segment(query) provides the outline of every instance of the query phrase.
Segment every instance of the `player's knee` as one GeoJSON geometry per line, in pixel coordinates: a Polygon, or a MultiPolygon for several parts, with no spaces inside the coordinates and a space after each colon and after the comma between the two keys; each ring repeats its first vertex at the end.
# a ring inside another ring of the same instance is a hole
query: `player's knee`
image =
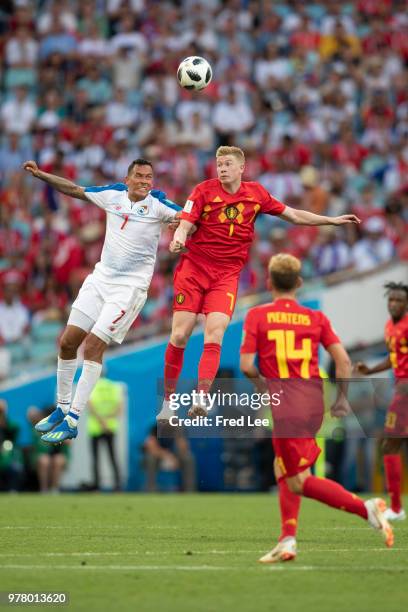
{"type": "Polygon", "coordinates": [[[295,477],[287,478],[286,482],[287,482],[288,489],[293,493],[298,494],[296,495],[301,495],[303,491],[303,483],[302,479],[296,476],[295,477]]]}
{"type": "Polygon", "coordinates": [[[90,361],[96,361],[101,362],[104,352],[107,346],[107,344],[95,335],[91,333],[87,337],[85,341],[84,352],[84,359],[90,361]]]}
{"type": "Polygon", "coordinates": [[[61,469],[62,468],[65,466],[65,456],[62,454],[58,454],[54,456],[54,464],[56,467],[61,469]]]}
{"type": "Polygon", "coordinates": [[[383,454],[396,454],[399,452],[400,448],[400,441],[397,439],[384,439],[382,442],[382,450],[383,454]]]}
{"type": "Polygon", "coordinates": [[[44,454],[40,454],[37,460],[37,467],[40,469],[45,469],[49,467],[50,463],[50,457],[48,454],[42,453],[44,454]]]}
{"type": "Polygon", "coordinates": [[[205,331],[205,337],[204,341],[207,343],[215,343],[222,344],[223,337],[225,332],[225,328],[222,324],[216,325],[207,325],[205,331]]]}
{"type": "Polygon", "coordinates": [[[186,330],[181,329],[177,329],[172,332],[170,340],[171,344],[174,346],[178,347],[183,348],[187,345],[190,335],[186,330]]]}
{"type": "Polygon", "coordinates": [[[221,346],[222,343],[224,332],[220,332],[216,330],[214,332],[206,334],[205,341],[205,343],[213,343],[220,344],[221,346]]]}
{"type": "Polygon", "coordinates": [[[79,345],[78,341],[72,333],[67,329],[63,334],[60,340],[60,349],[62,354],[71,353],[76,353],[79,345]]]}

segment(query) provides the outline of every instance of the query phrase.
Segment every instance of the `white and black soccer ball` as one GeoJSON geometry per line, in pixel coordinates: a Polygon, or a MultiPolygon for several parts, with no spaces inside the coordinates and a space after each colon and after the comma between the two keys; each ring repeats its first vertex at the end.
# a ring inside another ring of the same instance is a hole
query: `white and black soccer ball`
{"type": "Polygon", "coordinates": [[[180,64],[177,71],[177,78],[180,86],[188,90],[201,90],[208,86],[212,78],[212,70],[210,65],[207,60],[202,57],[196,56],[191,56],[184,59],[180,64]]]}

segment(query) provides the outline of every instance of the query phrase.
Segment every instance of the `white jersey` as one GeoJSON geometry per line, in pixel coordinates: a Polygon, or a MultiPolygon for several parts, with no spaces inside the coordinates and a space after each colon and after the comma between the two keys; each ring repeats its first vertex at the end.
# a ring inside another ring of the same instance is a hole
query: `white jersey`
{"type": "Polygon", "coordinates": [[[129,285],[144,289],[148,289],[153,273],[162,223],[170,222],[175,216],[179,207],[168,202],[164,203],[150,193],[142,201],[130,202],[127,185],[122,183],[99,187],[91,187],[85,188],[85,194],[87,198],[105,210],[107,214],[106,234],[100,261],[95,265],[94,276],[107,283],[122,285],[129,285]]]}

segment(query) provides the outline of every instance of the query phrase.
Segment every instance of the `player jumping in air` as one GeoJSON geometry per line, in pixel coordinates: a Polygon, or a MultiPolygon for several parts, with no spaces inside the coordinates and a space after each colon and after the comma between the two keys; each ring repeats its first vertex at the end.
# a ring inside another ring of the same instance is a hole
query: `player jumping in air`
{"type": "Polygon", "coordinates": [[[272,563],[291,560],[296,557],[296,535],[302,495],[357,515],[382,532],[387,546],[393,546],[393,532],[384,514],[386,506],[382,499],[371,499],[365,502],[334,481],[313,476],[310,469],[321,452],[314,438],[321,425],[324,414],[323,389],[319,373],[318,360],[319,345],[323,346],[334,360],[339,387],[338,394],[331,410],[332,416],[343,416],[350,411],[346,395],[346,380],[350,378],[351,366],[348,355],[326,316],[322,312],[301,306],[296,300],[296,293],[302,283],[300,274],[301,262],[291,255],[280,254],[270,258],[269,273],[274,302],[251,308],[245,319],[240,365],[242,372],[263,392],[266,388],[271,394],[282,387],[284,392],[279,406],[272,406],[273,426],[273,444],[275,452],[274,471],[278,483],[281,518],[281,534],[277,545],[259,560],[263,563],[272,563]],[[257,357],[260,369],[254,364],[257,357]]]}
{"type": "Polygon", "coordinates": [[[50,416],[37,423],[36,429],[44,434],[41,439],[54,444],[76,437],[78,420],[88,401],[92,391],[101,374],[103,355],[110,342],[120,344],[145,302],[153,272],[162,223],[175,223],[178,207],[166,199],[163,192],[152,190],[153,180],[153,165],[145,159],[137,159],[130,164],[125,182],[99,187],[83,188],[63,178],[41,171],[33,160],[25,162],[24,169],[62,193],[75,198],[94,203],[106,211],[107,215],[106,233],[100,261],[96,265],[94,271],[86,278],[72,307],[68,322],[60,341],[57,371],[57,407],[50,416]],[[77,350],[85,339],[83,366],[74,397],[71,403],[73,381],[77,367],[77,350]]]}
{"type": "MultiPolygon", "coordinates": [[[[161,411],[156,419],[166,421],[170,417],[169,396],[174,392],[182,369],[184,350],[201,312],[205,315],[204,348],[198,367],[198,392],[208,393],[219,367],[222,340],[234,310],[240,273],[247,260],[254,233],[255,218],[261,213],[278,216],[285,220],[298,225],[338,225],[360,222],[355,215],[345,215],[333,218],[290,208],[271,196],[262,185],[256,182],[242,182],[245,160],[243,151],[239,148],[222,146],[215,152],[218,178],[205,181],[196,186],[185,204],[180,223],[170,247],[171,252],[182,254],[174,276],[174,298],[172,331],[165,355],[164,380],[164,399],[161,411]],[[199,229],[187,240],[194,224],[199,229]]],[[[192,406],[189,415],[207,415],[205,405],[192,406]]]]}
{"type": "Polygon", "coordinates": [[[387,322],[385,328],[385,339],[389,352],[387,358],[372,368],[361,362],[357,364],[356,369],[360,374],[369,375],[381,372],[393,368],[396,381],[395,395],[387,411],[384,432],[385,436],[382,446],[387,487],[391,502],[391,506],[386,512],[387,520],[402,520],[406,519],[406,513],[401,504],[402,466],[400,450],[404,440],[408,439],[408,285],[392,282],[385,285],[388,298],[388,310],[391,318],[387,322]]]}

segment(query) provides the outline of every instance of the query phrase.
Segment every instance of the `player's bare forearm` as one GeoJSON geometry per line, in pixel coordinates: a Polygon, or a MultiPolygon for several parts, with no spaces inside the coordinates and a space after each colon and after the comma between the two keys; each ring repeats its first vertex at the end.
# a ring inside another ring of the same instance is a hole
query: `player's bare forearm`
{"type": "Polygon", "coordinates": [[[360,219],[356,216],[352,214],[348,214],[335,217],[331,217],[322,215],[318,215],[309,211],[293,209],[293,208],[287,206],[280,216],[284,220],[297,225],[317,226],[326,225],[342,225],[351,223],[356,224],[360,224],[360,219]]]}
{"type": "Polygon", "coordinates": [[[240,367],[241,371],[254,385],[256,389],[259,393],[264,393],[268,392],[268,387],[265,379],[260,373],[257,367],[254,362],[253,354],[242,354],[240,360],[240,367]]]}
{"type": "Polygon", "coordinates": [[[194,224],[181,218],[180,223],[175,232],[173,239],[170,244],[169,248],[171,252],[176,253],[181,253],[185,248],[185,244],[190,231],[194,228],[194,224]]]}
{"type": "Polygon", "coordinates": [[[332,415],[336,417],[346,416],[351,410],[347,397],[349,382],[352,372],[352,364],[347,352],[341,344],[337,343],[329,346],[327,349],[333,360],[335,365],[335,371],[337,387],[337,397],[331,409],[332,415]]]}
{"type": "Polygon", "coordinates": [[[45,172],[39,169],[35,161],[28,161],[24,163],[23,168],[37,178],[45,182],[58,191],[71,197],[83,200],[88,201],[83,187],[79,186],[65,178],[45,172]]]}
{"type": "Polygon", "coordinates": [[[371,368],[362,362],[358,362],[355,366],[355,370],[360,374],[365,375],[370,375],[382,372],[387,370],[392,367],[391,361],[389,355],[382,361],[371,368]]]}

